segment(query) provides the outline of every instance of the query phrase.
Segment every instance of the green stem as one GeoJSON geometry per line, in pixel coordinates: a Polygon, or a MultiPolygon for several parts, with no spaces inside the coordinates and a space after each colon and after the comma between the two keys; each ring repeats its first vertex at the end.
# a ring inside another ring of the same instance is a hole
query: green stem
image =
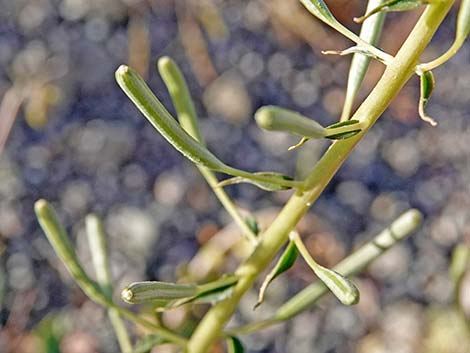
{"type": "MultiPolygon", "coordinates": [[[[422,215],[418,210],[410,209],[399,217],[389,226],[367,243],[338,263],[333,270],[348,277],[353,276],[361,271],[370,263],[389,249],[415,232],[422,222],[422,215]]],[[[290,299],[277,310],[274,315],[261,321],[253,322],[241,327],[231,329],[227,331],[228,335],[248,334],[274,324],[287,320],[311,307],[324,295],[328,292],[328,288],[320,281],[315,281],[290,299]]]]}
{"type": "Polygon", "coordinates": [[[428,44],[453,2],[449,0],[438,3],[432,6],[428,6],[400,50],[387,67],[382,77],[371,93],[355,113],[352,119],[367,122],[367,129],[355,136],[345,140],[336,141],[328,150],[305,181],[306,191],[296,193],[291,198],[277,217],[265,232],[261,242],[249,258],[240,265],[236,272],[240,279],[234,289],[232,297],[213,306],[202,320],[194,332],[188,343],[188,353],[206,353],[218,338],[225,325],[235,310],[242,296],[254,283],[259,274],[267,267],[275,255],[287,240],[290,233],[312,204],[316,200],[355,146],[388,106],[393,99],[412,75],[420,55],[428,44]]]}

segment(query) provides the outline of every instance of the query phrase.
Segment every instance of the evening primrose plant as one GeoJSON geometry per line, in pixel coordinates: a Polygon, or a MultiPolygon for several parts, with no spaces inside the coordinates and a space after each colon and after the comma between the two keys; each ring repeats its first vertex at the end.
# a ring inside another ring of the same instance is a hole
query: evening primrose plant
{"type": "Polygon", "coordinates": [[[254,117],[259,127],[269,131],[279,131],[299,136],[299,142],[288,150],[294,150],[317,139],[330,139],[332,144],[305,178],[298,180],[286,175],[269,171],[247,171],[226,164],[207,148],[199,126],[197,113],[184,78],[176,63],[166,56],[158,60],[158,70],[169,92],[177,114],[176,120],[154,94],[137,72],[128,66],[122,65],[116,70],[116,81],[137,108],[163,138],[198,168],[224,207],[239,227],[250,250],[248,255],[235,271],[202,283],[193,282],[183,278],[177,283],[146,281],[131,283],[122,291],[121,299],[130,304],[144,304],[143,311],[150,306],[156,314],[173,308],[205,304],[210,306],[196,327],[174,330],[169,329],[157,319],[131,311],[112,299],[113,290],[107,255],[106,234],[97,215],[89,215],[85,221],[96,275],[96,281],[84,270],[66,233],[50,204],[44,200],[36,201],[35,210],[41,226],[54,249],[76,282],[91,299],[107,308],[108,314],[123,352],[145,352],[161,344],[172,344],[187,353],[208,353],[219,340],[225,340],[228,352],[244,352],[244,347],[238,337],[284,321],[310,308],[326,293],[331,293],[344,305],[355,305],[360,299],[359,291],[350,278],[391,247],[415,231],[423,219],[419,211],[412,209],[404,213],[382,232],[330,269],[320,265],[311,255],[296,230],[296,225],[316,200],[354,148],[381,115],[408,80],[414,75],[420,76],[421,85],[418,111],[421,118],[432,125],[436,125],[435,121],[424,112],[434,87],[434,75],[431,71],[451,58],[463,44],[468,35],[470,27],[470,0],[461,0],[457,21],[456,38],[450,49],[440,57],[427,63],[419,63],[419,58],[453,4],[453,0],[389,0],[370,0],[364,15],[355,19],[362,24],[360,35],[355,34],[337,21],[324,2],[320,0],[299,0],[311,14],[355,43],[353,47],[340,51],[325,50],[325,54],[352,55],[344,106],[339,121],[328,126],[323,126],[313,119],[282,107],[266,106],[259,109],[254,117]],[[318,279],[279,307],[269,317],[238,327],[226,327],[244,294],[257,283],[260,277],[283,247],[285,248],[259,288],[259,297],[254,309],[262,304],[270,284],[302,258],[309,266],[318,279]],[[224,190],[225,186],[240,183],[250,183],[266,191],[294,189],[291,198],[268,227],[261,229],[253,215],[246,216],[224,190]],[[412,10],[423,6],[424,11],[395,57],[376,47],[387,12],[412,10]],[[379,82],[354,113],[352,108],[371,59],[380,61],[386,68],[379,82]],[[143,343],[133,343],[125,325],[123,318],[145,328],[149,333],[143,343]]]}

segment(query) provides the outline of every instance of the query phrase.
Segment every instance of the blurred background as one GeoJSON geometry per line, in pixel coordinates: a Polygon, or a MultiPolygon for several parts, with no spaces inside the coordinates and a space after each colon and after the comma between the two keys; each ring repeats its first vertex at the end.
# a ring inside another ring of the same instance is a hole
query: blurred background
{"type": "MultiPolygon", "coordinates": [[[[118,352],[117,344],[104,310],[88,300],[66,272],[42,233],[33,214],[33,202],[42,197],[52,202],[75,242],[80,257],[91,272],[90,257],[84,233],[84,215],[93,211],[102,216],[108,232],[116,296],[127,283],[140,279],[174,281],[183,270],[198,280],[215,273],[232,270],[246,253],[236,244],[240,234],[195,168],[176,151],[144,120],[114,81],[114,70],[124,62],[138,70],[172,113],[174,109],[155,67],[157,57],[169,54],[184,70],[200,115],[202,131],[211,150],[226,163],[251,171],[270,170],[303,177],[324,151],[328,143],[311,141],[295,152],[286,151],[298,139],[285,134],[260,131],[253,122],[253,112],[263,105],[272,104],[294,109],[327,125],[336,122],[341,112],[350,57],[321,56],[320,50],[346,48],[352,44],[309,15],[295,0],[0,0],[0,353],[73,353],[118,352]],[[217,245],[210,257],[195,256],[198,248],[207,244],[217,245]]],[[[440,123],[435,129],[419,120],[417,108],[419,95],[418,79],[414,77],[353,153],[299,227],[311,252],[323,265],[332,266],[359,244],[364,243],[410,206],[420,209],[426,216],[422,230],[378,259],[356,281],[361,290],[361,303],[353,308],[344,307],[331,298],[286,323],[243,338],[248,352],[281,353],[321,352],[398,353],[419,352],[470,353],[469,332],[463,317],[470,314],[470,274],[463,278],[459,302],[449,272],[450,255],[457,244],[470,243],[470,108],[470,50],[468,42],[452,60],[435,71],[437,86],[426,111],[440,123]]],[[[240,324],[267,315],[315,278],[300,260],[293,269],[273,283],[266,302],[256,312],[252,310],[258,287],[249,292],[231,324],[240,324]]],[[[287,192],[267,193],[247,184],[226,188],[230,195],[265,227],[291,194],[287,192]]],[[[422,10],[388,15],[380,46],[394,55],[422,10]]],[[[437,57],[453,43],[457,9],[456,5],[423,57],[423,61],[437,57]]],[[[364,1],[330,0],[328,4],[339,20],[354,30],[360,29],[351,19],[364,13],[364,1]]],[[[161,318],[166,325],[190,331],[205,308],[174,310],[161,318]]],[[[384,69],[380,64],[372,63],[358,101],[366,96],[384,69]]],[[[170,346],[152,352],[172,352],[170,346]]],[[[141,337],[144,332],[132,330],[134,337],[141,337]]]]}

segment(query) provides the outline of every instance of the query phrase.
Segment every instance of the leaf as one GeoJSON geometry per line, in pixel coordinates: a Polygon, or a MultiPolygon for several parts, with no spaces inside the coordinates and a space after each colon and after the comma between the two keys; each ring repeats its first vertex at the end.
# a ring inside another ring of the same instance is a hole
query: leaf
{"type": "Polygon", "coordinates": [[[328,24],[336,23],[337,21],[329,9],[324,2],[325,1],[319,0],[300,0],[307,10],[315,16],[328,24]]]}
{"type": "Polygon", "coordinates": [[[277,277],[292,267],[296,260],[298,256],[298,252],[295,243],[292,241],[290,241],[287,247],[279,259],[275,266],[271,271],[266,277],[261,287],[259,292],[258,301],[254,308],[257,308],[264,300],[265,293],[270,283],[277,277]]]}
{"type": "Polygon", "coordinates": [[[324,267],[319,265],[313,270],[318,277],[330,290],[339,300],[342,304],[347,305],[353,305],[359,303],[360,295],[359,291],[352,281],[351,281],[337,272],[333,270],[324,267]]]}
{"type": "Polygon", "coordinates": [[[267,179],[272,179],[272,183],[269,180],[265,181],[261,181],[252,179],[248,176],[244,177],[240,177],[240,176],[227,179],[220,182],[215,187],[224,187],[230,185],[238,184],[243,183],[249,183],[255,185],[264,190],[269,191],[274,191],[287,190],[292,188],[291,186],[283,184],[283,181],[293,181],[293,178],[282,174],[271,172],[258,172],[256,173],[251,173],[255,176],[260,176],[267,179]]]}
{"type": "Polygon", "coordinates": [[[320,138],[324,137],[326,133],[325,128],[315,121],[300,114],[294,111],[274,106],[264,106],[255,113],[255,119],[259,127],[260,127],[266,130],[275,131],[287,132],[304,137],[315,138],[320,138]]]}
{"type": "Polygon", "coordinates": [[[328,126],[327,129],[334,129],[342,127],[354,125],[359,123],[359,121],[357,120],[348,120],[346,121],[338,122],[328,126]]]}
{"type": "Polygon", "coordinates": [[[224,172],[228,167],[215,156],[201,143],[195,139],[182,128],[153,93],[139,74],[131,68],[122,64],[117,70],[115,74],[116,80],[118,84],[140,111],[152,125],[171,145],[187,158],[194,163],[216,171],[224,172]]]}
{"type": "Polygon", "coordinates": [[[250,216],[250,217],[245,218],[245,222],[247,225],[255,235],[258,235],[260,230],[259,231],[259,227],[258,223],[255,218],[250,216]]]}
{"type": "Polygon", "coordinates": [[[243,353],[246,351],[245,350],[241,342],[238,338],[234,336],[231,336],[227,338],[227,345],[228,353],[243,353]]]}
{"type": "Polygon", "coordinates": [[[158,303],[157,311],[163,311],[190,303],[199,304],[214,304],[230,297],[233,292],[233,288],[238,281],[238,277],[234,275],[223,275],[220,279],[204,284],[195,286],[196,288],[196,294],[191,296],[165,302],[158,303]]]}
{"type": "Polygon", "coordinates": [[[346,120],[331,125],[326,128],[329,132],[326,138],[330,139],[339,140],[346,139],[351,137],[361,132],[362,131],[361,127],[361,123],[357,120],[346,120]]]}
{"type": "Polygon", "coordinates": [[[310,267],[317,276],[344,305],[352,305],[358,303],[360,296],[359,290],[357,288],[351,281],[337,272],[319,265],[313,258],[308,251],[297,232],[291,232],[290,237],[295,244],[299,252],[310,267]]]}
{"type": "Polygon", "coordinates": [[[354,130],[346,132],[330,135],[326,136],[326,138],[336,140],[341,140],[349,138],[356,135],[361,132],[361,129],[356,129],[358,130],[354,130]]]}
{"type": "Polygon", "coordinates": [[[414,9],[418,7],[432,3],[432,0],[389,0],[383,4],[378,6],[367,13],[363,16],[358,18],[354,18],[354,22],[360,23],[369,17],[377,13],[382,12],[391,12],[406,11],[414,9]]]}
{"type": "Polygon", "coordinates": [[[120,297],[126,302],[130,304],[136,304],[157,301],[164,302],[176,299],[187,298],[195,296],[197,293],[197,286],[189,284],[179,284],[167,282],[153,281],[146,281],[142,282],[136,282],[132,283],[123,290],[120,297]]]}
{"type": "Polygon", "coordinates": [[[426,114],[424,109],[427,104],[430,97],[434,89],[435,85],[434,75],[433,75],[432,71],[426,71],[421,74],[420,79],[420,89],[419,110],[419,114],[422,120],[428,122],[433,126],[437,126],[437,122],[431,117],[426,114]]]}
{"type": "MultiPolygon", "coordinates": [[[[348,79],[345,100],[341,116],[342,121],[349,119],[356,96],[359,91],[370,62],[371,57],[367,54],[361,53],[354,53],[349,70],[348,79]]],[[[363,22],[359,37],[366,42],[374,46],[377,44],[381,34],[385,17],[385,13],[382,12],[371,18],[370,18],[363,22]]],[[[369,0],[367,6],[366,12],[382,4],[385,0],[369,0]]],[[[378,59],[376,55],[371,56],[378,59]]]]}

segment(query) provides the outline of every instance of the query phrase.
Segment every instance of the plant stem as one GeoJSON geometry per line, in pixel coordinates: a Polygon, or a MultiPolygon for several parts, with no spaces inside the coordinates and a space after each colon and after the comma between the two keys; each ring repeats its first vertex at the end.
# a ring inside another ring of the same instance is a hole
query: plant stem
{"type": "Polygon", "coordinates": [[[253,284],[260,273],[265,269],[282,246],[287,240],[290,233],[312,204],[316,200],[355,146],[388,106],[392,100],[412,75],[421,54],[427,45],[453,3],[452,0],[437,3],[427,7],[407,39],[395,57],[387,67],[382,77],[371,93],[356,112],[352,118],[367,123],[367,128],[357,135],[348,139],[334,142],[305,181],[306,192],[297,191],[291,198],[277,217],[265,232],[261,242],[249,258],[240,265],[236,272],[240,279],[234,289],[233,296],[226,300],[219,303],[211,308],[202,320],[194,332],[188,343],[188,353],[207,353],[219,336],[225,325],[235,310],[242,296],[253,284]]]}
{"type": "MultiPolygon", "coordinates": [[[[417,209],[410,209],[395,220],[392,224],[377,235],[373,239],[339,262],[333,269],[339,273],[348,277],[353,276],[358,273],[374,260],[397,243],[405,239],[418,229],[422,221],[422,215],[417,209]]],[[[328,293],[327,287],[320,281],[315,281],[279,307],[275,313],[270,317],[261,321],[253,322],[241,327],[234,328],[227,331],[227,335],[247,334],[286,320],[313,306],[324,294],[328,293]]]]}

